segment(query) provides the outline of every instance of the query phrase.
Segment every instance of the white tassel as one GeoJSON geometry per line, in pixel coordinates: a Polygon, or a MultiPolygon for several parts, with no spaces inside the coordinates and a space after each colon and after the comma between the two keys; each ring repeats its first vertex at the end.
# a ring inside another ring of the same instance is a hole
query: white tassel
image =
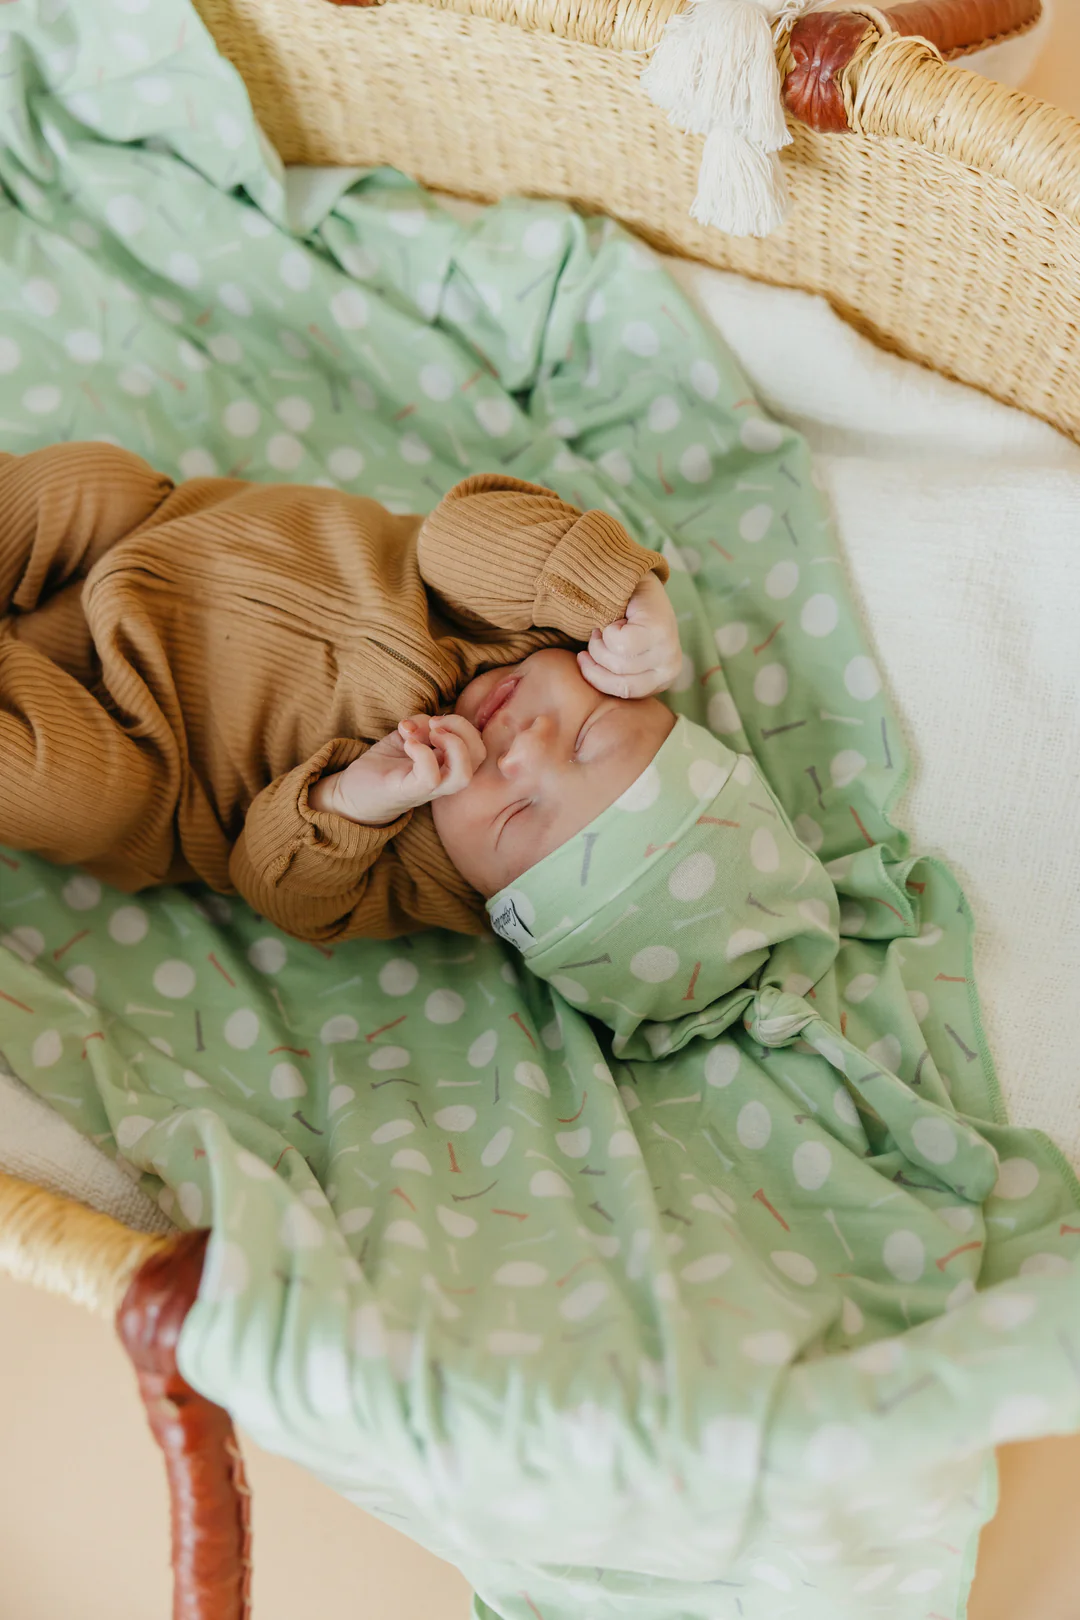
{"type": "Polygon", "coordinates": [[[800,13],[817,5],[821,0],[690,0],[688,8],[671,19],[640,81],[652,100],[667,111],[674,126],[707,137],[692,217],[737,235],[764,235],[777,228],[786,215],[787,193],[776,152],[791,141],[783,112],[773,33],[773,23],[789,23],[800,13]]]}
{"type": "Polygon", "coordinates": [[[642,85],[655,103],[668,111],[672,124],[691,133],[706,134],[718,121],[744,126],[751,138],[764,141],[779,130],[777,145],[787,137],[778,101],[780,88],[769,19],[756,0],[691,0],[687,9],[670,20],[652,59],[640,77],[642,85]],[[751,134],[748,125],[752,119],[761,126],[751,134]]]}
{"type": "Polygon", "coordinates": [[[707,135],[700,169],[698,191],[690,210],[691,217],[703,225],[712,226],[736,236],[764,236],[779,228],[787,215],[788,191],[779,160],[775,152],[767,152],[735,130],[718,126],[707,135]]]}

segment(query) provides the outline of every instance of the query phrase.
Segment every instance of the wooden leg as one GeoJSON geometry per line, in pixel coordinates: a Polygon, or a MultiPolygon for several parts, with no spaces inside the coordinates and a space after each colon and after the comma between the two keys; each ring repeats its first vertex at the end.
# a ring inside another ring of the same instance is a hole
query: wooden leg
{"type": "Polygon", "coordinates": [[[183,1323],[197,1295],[209,1234],[204,1231],[185,1234],[145,1261],[134,1274],[116,1314],[118,1334],[134,1366],[152,1432],[165,1455],[171,1503],[174,1586],[173,1620],[249,1620],[251,1559],[250,1493],[236,1436],[228,1414],[192,1389],[177,1368],[176,1352],[183,1323]]]}

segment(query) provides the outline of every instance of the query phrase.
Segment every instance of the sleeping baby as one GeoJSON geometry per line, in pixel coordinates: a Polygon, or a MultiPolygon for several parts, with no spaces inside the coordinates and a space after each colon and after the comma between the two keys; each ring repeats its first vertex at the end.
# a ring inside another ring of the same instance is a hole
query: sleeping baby
{"type": "Polygon", "coordinates": [[[125,891],[198,878],[220,892],[236,892],[285,931],[313,940],[392,935],[430,925],[475,933],[484,927],[484,899],[590,820],[644,770],[674,722],[656,697],[680,666],[677,627],[663,587],[668,565],[604,512],[581,513],[548,491],[498,474],[469,478],[450,492],[426,519],[395,516],[373,501],[319,488],[197,478],[178,487],[130,453],[102,444],[70,444],[0,460],[0,842],[87,869],[125,891]]]}
{"type": "MultiPolygon", "coordinates": [[[[549,491],[499,474],[472,476],[452,489],[426,518],[394,515],[373,501],[328,489],[202,477],[177,486],[129,452],[94,442],[0,458],[0,843],[84,867],[124,891],[199,879],[221,893],[236,892],[283,930],[312,941],[395,935],[430,926],[477,934],[490,926],[528,953],[534,940],[517,880],[558,868],[559,851],[585,850],[578,889],[620,891],[640,844],[665,867],[675,846],[726,870],[739,891],[747,887],[742,854],[719,848],[737,818],[703,814],[726,783],[734,791],[737,755],[658,701],[682,663],[676,623],[663,586],[668,566],[603,511],[580,512],[549,491]],[[612,867],[597,838],[614,805],[650,810],[612,867]],[[644,837],[666,810],[676,815],[677,836],[644,837]]],[[[779,808],[747,758],[761,814],[774,824],[770,839],[798,848],[779,808]]]]}

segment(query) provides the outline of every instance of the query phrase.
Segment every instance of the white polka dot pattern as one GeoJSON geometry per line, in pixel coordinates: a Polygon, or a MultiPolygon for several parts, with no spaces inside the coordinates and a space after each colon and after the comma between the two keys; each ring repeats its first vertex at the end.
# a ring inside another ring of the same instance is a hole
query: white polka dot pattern
{"type": "MultiPolygon", "coordinates": [[[[423,1491],[449,1481],[462,1531],[512,1569],[551,1537],[544,1592],[487,1584],[506,1612],[581,1613],[581,1595],[557,1563],[583,1563],[602,1607],[609,1570],[658,1566],[679,1546],[681,1580],[723,1568],[748,1620],[765,1620],[811,1584],[829,1613],[882,1604],[899,1620],[955,1609],[980,1481],[955,1455],[1079,1420],[1075,1374],[1061,1346],[1074,1333],[1076,1192],[1042,1142],[997,1125],[966,961],[970,919],[947,872],[889,854],[891,794],[905,767],[900,731],[846,589],[805,445],[760,409],[727,353],[647,252],[601,221],[585,224],[556,204],[509,202],[465,227],[402,176],[343,179],[279,175],[255,129],[243,87],[178,0],[43,0],[12,21],[32,46],[5,54],[5,104],[14,109],[31,62],[56,179],[9,165],[0,390],[12,450],[74,437],[124,443],[178,479],[221,475],[327,484],[421,514],[467,472],[504,469],[620,519],[668,556],[684,655],[669,700],[737,752],[686,751],[677,768],[696,842],[661,848],[666,783],[646,771],[617,811],[635,860],[657,866],[648,907],[627,894],[542,985],[491,938],[335,942],[318,950],[279,934],[239,902],[172,889],[120,896],[92,877],[0,850],[0,1049],[27,1084],[124,1162],[173,1220],[214,1227],[189,1350],[201,1377],[271,1449],[290,1450],[288,1411],[302,1411],[309,1443],[370,1454],[357,1414],[379,1409],[380,1508],[430,1540],[414,1457],[423,1447],[423,1491]],[[674,1400],[686,1416],[662,1464],[627,1436],[626,1412],[663,1411],[674,1400]],[[783,1501],[759,1490],[764,1447],[785,1459],[783,1501]],[[868,1528],[849,1505],[872,1488],[895,1493],[868,1528]],[[750,1501],[760,1504],[753,1554],[739,1555],[736,1531],[750,1501]],[[808,1397],[796,1424],[782,1396],[793,1363],[808,1397]],[[227,1325],[236,1318],[251,1354],[239,1376],[227,1325]],[[468,1384],[470,1444],[453,1443],[468,1384]],[[432,1389],[446,1425],[427,1427],[432,1389]]],[[[574,851],[578,891],[603,874],[607,853],[598,840],[574,851]]],[[[514,902],[528,927],[543,913],[518,882],[514,902]]],[[[702,1601],[734,1610],[732,1592],[710,1583],[702,1601]]]]}

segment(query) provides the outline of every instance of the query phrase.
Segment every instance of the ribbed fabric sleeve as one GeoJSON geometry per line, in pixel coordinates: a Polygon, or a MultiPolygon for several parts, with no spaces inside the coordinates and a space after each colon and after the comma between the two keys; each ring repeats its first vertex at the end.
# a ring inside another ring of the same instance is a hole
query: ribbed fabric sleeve
{"type": "Polygon", "coordinates": [[[308,789],[319,777],[345,768],[366,751],[368,744],[340,737],[327,743],[305,762],[267,785],[252,802],[228,863],[232,884],[257,912],[291,933],[314,928],[319,936],[358,904],[366,887],[368,871],[388,842],[408,824],[408,814],[381,828],[362,825],[335,814],[315,812],[308,804],[308,789]]]}
{"type": "Polygon", "coordinates": [[[422,577],[446,613],[468,628],[518,630],[536,626],[557,629],[576,641],[587,641],[592,630],[620,618],[638,582],[650,570],[668,578],[668,564],[656,553],[639,546],[613,517],[601,511],[582,513],[546,489],[512,478],[489,474],[466,479],[447,494],[421,526],[417,555],[422,577]]]}
{"type": "Polygon", "coordinates": [[[339,815],[314,811],[308,803],[308,789],[320,777],[343,769],[366,751],[366,744],[336,738],[305,762],[270,784],[254,800],[230,860],[229,874],[237,891],[262,915],[285,931],[322,942],[360,936],[393,936],[417,925],[451,927],[464,932],[480,932],[484,913],[483,903],[455,871],[444,852],[428,816],[410,841],[412,861],[405,865],[388,846],[419,816],[410,811],[386,826],[361,825],[339,815]],[[419,883],[408,865],[423,869],[427,881],[419,883]]]}
{"type": "Polygon", "coordinates": [[[622,616],[639,581],[652,570],[665,582],[670,574],[668,564],[661,556],[638,545],[612,516],[596,510],[585,513],[571,526],[548,557],[538,579],[533,607],[533,623],[554,628],[585,642],[593,630],[605,626],[622,616]]]}

